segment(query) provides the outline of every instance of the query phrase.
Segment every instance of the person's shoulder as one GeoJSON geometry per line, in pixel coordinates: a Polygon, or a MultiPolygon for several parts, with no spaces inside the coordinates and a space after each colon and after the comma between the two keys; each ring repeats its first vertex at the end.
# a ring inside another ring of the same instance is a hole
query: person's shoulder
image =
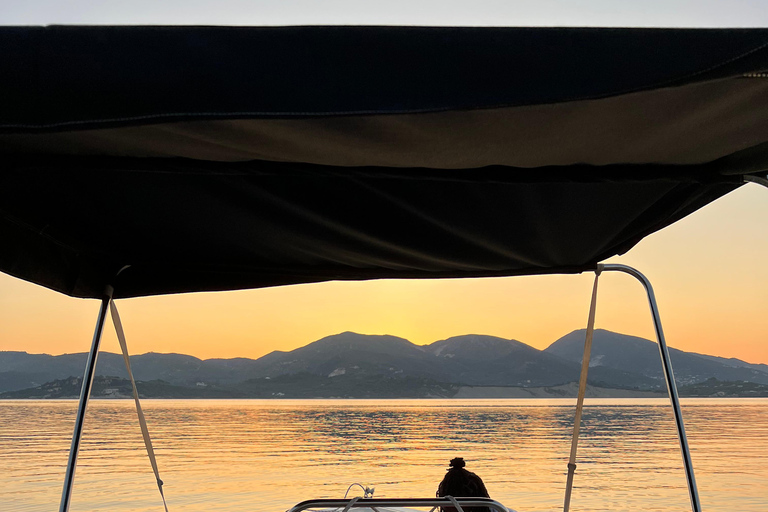
{"type": "Polygon", "coordinates": [[[482,480],[480,476],[473,472],[467,471],[468,475],[468,479],[471,481],[479,482],[482,483],[482,480]]]}
{"type": "Polygon", "coordinates": [[[471,488],[472,494],[469,495],[478,496],[483,496],[487,497],[488,493],[481,477],[474,473],[467,471],[468,475],[467,482],[471,488]]]}

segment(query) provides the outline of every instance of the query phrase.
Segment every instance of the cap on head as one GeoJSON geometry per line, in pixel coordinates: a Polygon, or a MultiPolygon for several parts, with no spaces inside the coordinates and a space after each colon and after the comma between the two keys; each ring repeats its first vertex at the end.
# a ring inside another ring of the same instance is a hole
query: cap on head
{"type": "Polygon", "coordinates": [[[453,458],[450,462],[449,465],[454,468],[461,468],[465,467],[465,462],[463,458],[461,457],[455,457],[457,458],[453,458]]]}

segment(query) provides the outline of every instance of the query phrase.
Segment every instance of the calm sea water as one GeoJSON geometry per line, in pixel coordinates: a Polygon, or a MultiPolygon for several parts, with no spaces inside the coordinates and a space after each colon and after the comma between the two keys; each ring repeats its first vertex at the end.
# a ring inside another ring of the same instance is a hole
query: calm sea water
{"type": "MultiPolygon", "coordinates": [[[[213,400],[209,401],[149,400],[143,401],[171,511],[283,512],[305,498],[342,496],[353,482],[376,486],[376,497],[432,497],[451,457],[460,456],[483,478],[492,497],[521,512],[561,510],[575,400],[526,400],[213,400]]],[[[690,506],[671,411],[666,399],[592,399],[586,405],[572,505],[573,511],[686,511],[690,506]]],[[[768,399],[691,399],[684,402],[684,415],[704,511],[768,511],[768,399]]],[[[4,401],[0,403],[0,511],[57,511],[76,408],[75,401],[4,401]]],[[[132,401],[96,401],[90,404],[75,485],[71,511],[162,511],[162,506],[144,449],[132,401]]]]}

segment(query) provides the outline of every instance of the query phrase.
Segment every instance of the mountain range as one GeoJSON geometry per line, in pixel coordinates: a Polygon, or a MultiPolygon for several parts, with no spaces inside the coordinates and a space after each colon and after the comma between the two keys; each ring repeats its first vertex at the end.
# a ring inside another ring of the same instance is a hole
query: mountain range
{"type": "MultiPolygon", "coordinates": [[[[130,357],[135,378],[140,381],[161,381],[167,385],[206,391],[205,396],[311,396],[313,391],[325,389],[321,396],[370,396],[370,389],[378,390],[374,396],[453,396],[462,386],[530,388],[560,386],[578,380],[585,336],[585,330],[576,330],[562,337],[542,351],[518,341],[483,335],[461,335],[421,346],[402,338],[388,335],[365,335],[347,332],[326,337],[291,351],[275,351],[258,359],[239,358],[202,360],[189,355],[148,353],[130,357]]],[[[663,391],[664,385],[657,343],[648,340],[604,330],[595,330],[589,376],[589,384],[604,388],[663,391]]],[[[0,351],[0,390],[7,397],[17,390],[40,387],[45,383],[82,375],[86,353],[55,355],[0,351]]],[[[678,386],[691,385],[711,380],[768,385],[768,365],[670,349],[670,356],[678,386]]],[[[99,355],[95,374],[123,379],[127,376],[121,355],[104,352],[99,355]]]]}

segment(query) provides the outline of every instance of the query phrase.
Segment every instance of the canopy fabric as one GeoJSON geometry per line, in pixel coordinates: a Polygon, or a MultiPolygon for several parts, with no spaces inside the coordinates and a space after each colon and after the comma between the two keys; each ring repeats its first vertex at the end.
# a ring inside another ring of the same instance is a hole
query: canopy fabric
{"type": "Polygon", "coordinates": [[[768,30],[361,27],[0,27],[0,203],[0,270],[72,296],[100,297],[107,283],[115,287],[115,298],[180,292],[237,289],[341,279],[467,277],[585,271],[743,184],[743,176],[768,170],[768,30]]]}

